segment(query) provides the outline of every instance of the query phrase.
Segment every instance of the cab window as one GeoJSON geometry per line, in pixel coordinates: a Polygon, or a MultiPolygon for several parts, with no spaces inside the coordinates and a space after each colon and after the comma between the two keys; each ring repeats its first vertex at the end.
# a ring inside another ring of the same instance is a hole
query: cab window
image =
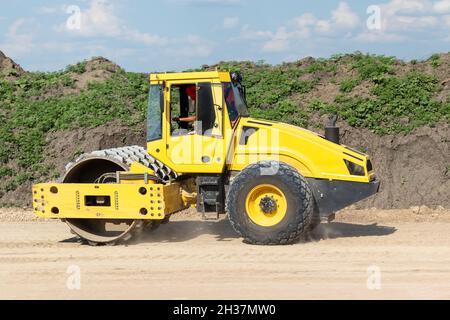
{"type": "Polygon", "coordinates": [[[171,135],[174,136],[198,134],[199,135],[212,135],[214,128],[218,127],[216,123],[216,113],[213,99],[211,83],[201,83],[197,84],[192,84],[172,85],[170,90],[171,130],[171,135]]]}
{"type": "Polygon", "coordinates": [[[194,134],[194,124],[197,119],[196,114],[197,88],[196,84],[184,84],[182,85],[172,85],[170,92],[171,128],[171,135],[176,136],[190,134],[194,134]]]}
{"type": "Polygon", "coordinates": [[[148,104],[147,134],[147,141],[149,142],[162,139],[162,121],[163,97],[163,90],[162,85],[151,85],[150,88],[148,104]]]}
{"type": "Polygon", "coordinates": [[[223,87],[224,97],[227,107],[228,113],[232,126],[236,123],[239,117],[248,117],[249,113],[247,107],[245,97],[245,90],[240,83],[223,83],[223,87]]]}
{"type": "Polygon", "coordinates": [[[232,85],[231,83],[223,83],[223,89],[225,102],[227,106],[228,114],[230,120],[233,126],[239,116],[239,114],[236,107],[236,101],[232,85]]]}

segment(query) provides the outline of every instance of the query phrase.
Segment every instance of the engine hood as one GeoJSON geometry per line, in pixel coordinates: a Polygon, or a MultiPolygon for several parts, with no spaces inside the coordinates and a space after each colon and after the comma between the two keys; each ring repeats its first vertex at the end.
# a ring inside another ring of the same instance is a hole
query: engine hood
{"type": "Polygon", "coordinates": [[[361,182],[369,182],[374,174],[369,163],[369,156],[352,149],[344,145],[340,145],[327,140],[322,136],[311,131],[298,127],[280,122],[261,120],[250,118],[242,118],[236,131],[236,142],[234,148],[235,155],[230,169],[241,169],[247,165],[266,159],[283,161],[295,167],[306,177],[333,180],[341,180],[361,182]],[[364,175],[358,175],[350,174],[346,161],[364,168],[364,175]]]}

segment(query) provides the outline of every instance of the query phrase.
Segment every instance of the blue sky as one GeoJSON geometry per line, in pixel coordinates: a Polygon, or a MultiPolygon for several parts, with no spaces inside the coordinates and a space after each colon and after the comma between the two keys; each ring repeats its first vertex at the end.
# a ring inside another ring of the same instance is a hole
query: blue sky
{"type": "Polygon", "coordinates": [[[94,56],[105,56],[130,71],[158,71],[181,70],[225,60],[264,60],[273,64],[300,59],[307,56],[322,57],[359,50],[365,52],[397,56],[404,59],[424,59],[434,52],[450,52],[450,0],[387,0],[381,1],[349,0],[345,1],[243,0],[76,0],[10,1],[2,0],[2,10],[0,14],[0,49],[28,70],[58,70],[69,64],[94,56]]]}

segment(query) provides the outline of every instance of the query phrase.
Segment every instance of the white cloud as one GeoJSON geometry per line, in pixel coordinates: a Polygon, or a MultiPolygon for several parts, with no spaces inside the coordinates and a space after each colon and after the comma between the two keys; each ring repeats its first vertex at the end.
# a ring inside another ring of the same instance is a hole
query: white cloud
{"type": "Polygon", "coordinates": [[[436,2],[433,6],[434,13],[435,12],[441,14],[450,13],[450,0],[443,0],[436,2]]]}
{"type": "Polygon", "coordinates": [[[414,29],[417,30],[424,27],[428,27],[432,24],[435,24],[435,17],[428,15],[432,7],[432,2],[425,0],[392,0],[388,3],[381,6],[382,26],[383,32],[402,31],[414,29]]]}
{"type": "Polygon", "coordinates": [[[346,2],[340,2],[338,8],[333,11],[332,14],[331,24],[338,28],[347,29],[353,29],[357,27],[360,23],[360,18],[355,12],[354,13],[346,2]]]}
{"type": "Polygon", "coordinates": [[[360,17],[350,7],[346,2],[340,2],[337,8],[332,11],[329,19],[319,19],[311,13],[306,13],[301,16],[294,19],[293,23],[296,28],[296,33],[304,35],[312,35],[316,34],[320,36],[329,37],[333,37],[345,35],[350,32],[356,29],[357,27],[362,25],[360,17]]]}
{"type": "Polygon", "coordinates": [[[334,30],[333,26],[331,22],[327,20],[318,20],[315,25],[315,31],[324,35],[325,34],[329,34],[334,30]]]}
{"type": "Polygon", "coordinates": [[[272,37],[273,33],[271,31],[253,30],[252,30],[248,24],[242,27],[239,35],[240,36],[229,39],[232,41],[241,40],[250,40],[248,41],[257,40],[255,41],[262,40],[266,40],[272,37]]]}
{"type": "Polygon", "coordinates": [[[305,39],[313,44],[318,42],[327,43],[332,40],[341,39],[355,43],[389,43],[435,39],[441,41],[447,38],[450,25],[450,0],[433,1],[429,0],[391,0],[380,5],[381,13],[381,30],[368,30],[365,20],[369,18],[365,11],[355,12],[349,5],[347,1],[341,1],[330,13],[328,18],[318,17],[311,13],[305,13],[280,26],[274,30],[253,30],[247,25],[242,28],[239,37],[230,40],[248,41],[258,46],[264,52],[278,53],[283,52],[290,52],[299,47],[299,43],[305,43],[305,39]]]}
{"type": "Polygon", "coordinates": [[[404,30],[408,31],[415,30],[421,30],[433,28],[438,27],[440,22],[438,18],[434,16],[418,16],[420,17],[412,16],[396,16],[395,21],[391,21],[391,29],[404,30]]]}
{"type": "Polygon", "coordinates": [[[432,2],[427,0],[392,0],[387,4],[383,6],[387,14],[422,14],[430,11],[432,7],[432,2]]]}
{"type": "Polygon", "coordinates": [[[88,9],[81,11],[81,20],[80,29],[67,30],[70,32],[76,33],[85,36],[96,36],[101,35],[108,36],[112,36],[112,37],[121,35],[123,31],[120,21],[115,14],[113,5],[104,0],[92,0],[88,9]]]}
{"type": "Polygon", "coordinates": [[[359,17],[346,2],[340,2],[336,9],[332,10],[329,19],[319,19],[311,13],[306,13],[292,20],[288,30],[286,26],[279,27],[276,32],[263,33],[269,38],[262,44],[262,50],[268,52],[281,52],[289,50],[292,42],[308,39],[313,36],[320,37],[347,37],[349,33],[362,24],[359,17]]]}
{"type": "Polygon", "coordinates": [[[197,35],[191,35],[193,34],[178,39],[174,39],[169,46],[164,49],[165,54],[172,57],[176,57],[178,59],[182,57],[187,58],[206,58],[211,56],[214,50],[214,44],[210,41],[204,39],[197,35]]]}
{"type": "Polygon", "coordinates": [[[151,46],[152,45],[166,46],[169,42],[169,39],[165,37],[162,37],[158,35],[147,33],[143,33],[133,29],[126,29],[122,35],[124,38],[134,42],[143,44],[151,46]]]}
{"type": "Polygon", "coordinates": [[[37,10],[39,14],[54,14],[60,12],[62,12],[63,7],[53,7],[45,6],[38,8],[38,10],[37,10]]]}
{"type": "Polygon", "coordinates": [[[355,40],[359,42],[370,43],[395,43],[402,42],[408,39],[406,36],[399,35],[399,34],[390,33],[386,33],[382,31],[365,31],[355,36],[354,40],[355,40]]]}
{"type": "Polygon", "coordinates": [[[448,28],[450,28],[450,15],[447,15],[443,17],[443,21],[445,26],[448,28]]]}
{"type": "Polygon", "coordinates": [[[236,28],[239,24],[239,18],[235,17],[225,17],[223,23],[223,27],[226,29],[231,29],[236,28]]]}
{"type": "Polygon", "coordinates": [[[167,2],[175,4],[180,4],[189,6],[210,7],[218,7],[235,6],[240,4],[242,0],[167,0],[167,2]]]}
{"type": "Polygon", "coordinates": [[[301,16],[296,18],[293,20],[295,24],[298,29],[301,29],[313,26],[317,21],[316,17],[312,14],[310,13],[306,13],[301,16]]]}
{"type": "Polygon", "coordinates": [[[386,14],[395,15],[422,15],[439,14],[443,14],[450,13],[450,0],[441,0],[437,1],[425,0],[392,0],[383,6],[386,14]]]}
{"type": "Polygon", "coordinates": [[[289,47],[289,41],[292,36],[286,29],[285,27],[280,27],[275,34],[272,35],[270,40],[266,41],[263,45],[262,50],[266,52],[281,52],[286,51],[289,47]]]}
{"type": "Polygon", "coordinates": [[[141,32],[138,30],[128,27],[117,15],[114,6],[106,0],[90,0],[89,8],[81,11],[80,29],[68,29],[65,24],[58,27],[57,30],[69,33],[73,35],[85,37],[98,37],[102,38],[106,37],[117,38],[124,40],[131,41],[148,45],[159,45],[163,46],[168,43],[168,39],[151,33],[141,32]]]}
{"type": "Polygon", "coordinates": [[[182,51],[182,54],[189,57],[205,58],[210,56],[213,51],[213,44],[210,42],[205,40],[198,36],[194,35],[188,35],[184,42],[184,47],[182,51]]]}
{"type": "MultiPolygon", "coordinates": [[[[19,19],[12,24],[5,34],[0,47],[6,53],[15,58],[19,58],[23,56],[29,56],[31,51],[36,56],[42,56],[47,57],[55,54],[74,57],[78,60],[92,56],[105,56],[111,59],[120,59],[133,57],[135,61],[141,64],[148,64],[149,57],[161,57],[161,61],[170,61],[169,65],[179,64],[187,65],[186,61],[199,60],[199,63],[212,56],[216,47],[214,43],[198,35],[184,34],[184,30],[179,31],[181,35],[174,38],[165,37],[151,33],[141,31],[131,27],[123,20],[115,7],[107,1],[101,0],[86,0],[86,7],[81,10],[81,28],[77,30],[68,29],[65,22],[50,30],[39,30],[39,20],[31,20],[19,19]],[[139,57],[145,57],[143,62],[138,62],[139,57]],[[50,35],[49,31],[58,32],[50,35]]],[[[58,10],[41,10],[40,14],[52,14],[65,18],[69,17],[64,6],[58,10]]],[[[48,65],[59,65],[60,62],[48,62],[48,65]]],[[[57,59],[63,61],[62,57],[57,59]]]]}
{"type": "Polygon", "coordinates": [[[29,53],[33,50],[34,44],[33,39],[34,41],[33,35],[31,31],[33,29],[31,25],[32,21],[23,18],[19,18],[12,23],[8,29],[5,38],[7,42],[0,44],[0,48],[5,51],[9,55],[16,57],[20,57],[29,53]]]}
{"type": "Polygon", "coordinates": [[[450,0],[433,1],[425,0],[392,0],[387,3],[380,6],[381,12],[381,30],[364,31],[356,37],[356,40],[364,42],[389,42],[409,40],[430,40],[432,37],[438,41],[448,34],[448,26],[446,17],[441,15],[450,9],[450,0]]]}

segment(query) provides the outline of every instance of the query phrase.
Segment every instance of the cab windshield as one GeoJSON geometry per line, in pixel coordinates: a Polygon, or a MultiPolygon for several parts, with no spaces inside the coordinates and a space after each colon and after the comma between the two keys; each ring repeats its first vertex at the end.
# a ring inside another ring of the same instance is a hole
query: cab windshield
{"type": "Polygon", "coordinates": [[[227,107],[230,120],[233,124],[240,117],[248,117],[249,114],[246,102],[245,97],[244,89],[241,84],[229,82],[230,83],[223,83],[223,88],[224,96],[227,107]]]}

